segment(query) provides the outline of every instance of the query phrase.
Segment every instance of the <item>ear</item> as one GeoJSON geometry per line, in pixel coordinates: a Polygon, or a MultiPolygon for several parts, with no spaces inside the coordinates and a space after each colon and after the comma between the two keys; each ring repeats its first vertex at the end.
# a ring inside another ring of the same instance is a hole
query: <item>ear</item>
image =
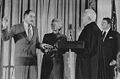
{"type": "Polygon", "coordinates": [[[109,22],[108,27],[111,27],[111,24],[109,22]]]}
{"type": "Polygon", "coordinates": [[[91,19],[88,15],[88,20],[91,21],[91,19]]]}

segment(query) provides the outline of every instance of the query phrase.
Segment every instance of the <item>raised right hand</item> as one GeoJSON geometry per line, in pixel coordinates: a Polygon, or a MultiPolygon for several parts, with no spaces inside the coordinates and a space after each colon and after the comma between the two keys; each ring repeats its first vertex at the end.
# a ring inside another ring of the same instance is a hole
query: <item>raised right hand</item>
{"type": "Polygon", "coordinates": [[[6,17],[4,17],[2,21],[2,25],[3,25],[2,29],[6,29],[8,26],[8,18],[6,17]]]}

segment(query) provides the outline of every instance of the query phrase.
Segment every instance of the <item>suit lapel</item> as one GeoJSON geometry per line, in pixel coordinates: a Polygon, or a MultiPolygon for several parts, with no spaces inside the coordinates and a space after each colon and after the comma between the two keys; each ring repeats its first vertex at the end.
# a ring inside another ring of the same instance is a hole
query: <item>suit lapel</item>
{"type": "Polygon", "coordinates": [[[31,40],[33,40],[33,39],[35,35],[34,36],[35,32],[35,27],[33,26],[32,25],[33,33],[31,40]]]}
{"type": "Polygon", "coordinates": [[[25,36],[26,40],[31,41],[32,40],[34,36],[35,29],[32,25],[33,33],[31,40],[29,40],[26,32],[24,27],[24,23],[22,23],[22,29],[24,30],[25,34],[26,38],[25,36]]]}
{"type": "Polygon", "coordinates": [[[24,23],[23,22],[21,27],[22,31],[26,32],[24,34],[26,35],[24,35],[26,40],[29,41],[27,34],[24,27],[24,23]]]}
{"type": "Polygon", "coordinates": [[[27,41],[31,41],[35,39],[34,38],[36,33],[36,28],[33,26],[32,25],[33,33],[31,40],[29,40],[24,27],[24,23],[22,23],[21,30],[26,33],[23,33],[26,35],[24,35],[27,41]]]}
{"type": "Polygon", "coordinates": [[[108,37],[111,35],[111,31],[113,30],[110,29],[104,39],[104,41],[110,38],[108,37]]]}
{"type": "Polygon", "coordinates": [[[27,37],[26,31],[25,30],[23,22],[21,26],[21,31],[25,32],[25,36],[27,37]]]}

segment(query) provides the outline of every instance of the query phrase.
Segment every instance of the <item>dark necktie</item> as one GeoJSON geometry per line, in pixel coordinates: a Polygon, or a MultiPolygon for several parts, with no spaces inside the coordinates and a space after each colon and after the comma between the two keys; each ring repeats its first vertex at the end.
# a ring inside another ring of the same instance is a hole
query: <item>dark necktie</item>
{"type": "Polygon", "coordinates": [[[102,34],[103,41],[104,41],[106,33],[105,30],[102,34]]]}
{"type": "Polygon", "coordinates": [[[105,37],[106,32],[104,31],[102,34],[103,37],[105,37]]]}

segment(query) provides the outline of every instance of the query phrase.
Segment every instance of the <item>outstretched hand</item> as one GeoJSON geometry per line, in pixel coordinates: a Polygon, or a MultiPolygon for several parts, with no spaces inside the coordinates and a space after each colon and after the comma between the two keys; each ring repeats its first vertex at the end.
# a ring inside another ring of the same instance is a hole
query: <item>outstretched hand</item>
{"type": "Polygon", "coordinates": [[[5,16],[2,21],[2,25],[3,25],[2,29],[6,29],[8,26],[8,18],[5,16]]]}

